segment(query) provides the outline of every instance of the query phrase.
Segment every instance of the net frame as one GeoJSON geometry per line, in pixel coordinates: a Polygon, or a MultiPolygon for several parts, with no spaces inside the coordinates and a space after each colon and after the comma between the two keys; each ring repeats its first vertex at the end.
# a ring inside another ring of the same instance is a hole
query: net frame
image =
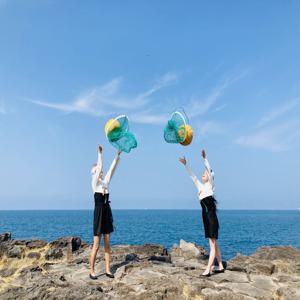
{"type": "MultiPolygon", "coordinates": [[[[172,121],[173,116],[177,114],[178,115],[179,115],[183,122],[184,128],[184,135],[183,142],[186,138],[187,134],[186,129],[185,129],[187,124],[188,124],[186,120],[187,120],[187,116],[186,115],[183,108],[180,108],[178,109],[171,114],[171,118],[170,118],[172,121]],[[180,111],[181,110],[183,111],[180,111]]],[[[182,125],[179,127],[180,128],[182,125]]]]}
{"type": "MultiPolygon", "coordinates": [[[[118,121],[119,119],[124,118],[126,119],[127,125],[125,129],[124,130],[126,133],[129,129],[129,118],[125,115],[120,115],[115,118],[111,118],[115,121],[118,121]]],[[[113,124],[113,121],[112,124],[107,128],[105,132],[106,138],[108,138],[108,133],[113,124]]]]}

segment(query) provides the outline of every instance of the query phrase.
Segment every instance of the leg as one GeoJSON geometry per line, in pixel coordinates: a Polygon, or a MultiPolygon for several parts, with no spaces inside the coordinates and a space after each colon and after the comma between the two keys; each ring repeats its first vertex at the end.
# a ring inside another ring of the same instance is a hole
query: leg
{"type": "Polygon", "coordinates": [[[105,234],[104,237],[104,249],[105,253],[106,269],[106,273],[111,274],[110,267],[110,234],[105,234]]]}
{"type": "Polygon", "coordinates": [[[216,252],[216,257],[218,261],[219,266],[219,270],[220,270],[224,269],[222,261],[221,256],[220,250],[218,245],[218,241],[216,240],[215,244],[216,252]]]}
{"type": "Polygon", "coordinates": [[[215,249],[216,242],[215,244],[216,240],[217,239],[211,238],[209,238],[210,248],[210,252],[208,264],[205,271],[204,271],[203,275],[205,275],[211,272],[211,271],[214,261],[216,254],[216,247],[215,249]]]}
{"type": "Polygon", "coordinates": [[[94,241],[90,257],[90,274],[93,276],[95,276],[95,264],[96,256],[98,251],[101,238],[101,236],[94,236],[94,241]]]}

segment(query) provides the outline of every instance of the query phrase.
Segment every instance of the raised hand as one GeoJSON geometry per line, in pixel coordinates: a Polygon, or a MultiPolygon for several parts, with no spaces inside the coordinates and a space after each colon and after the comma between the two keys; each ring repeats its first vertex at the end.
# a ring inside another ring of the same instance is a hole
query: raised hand
{"type": "Polygon", "coordinates": [[[183,165],[186,165],[187,162],[185,157],[180,157],[179,160],[183,165]]]}
{"type": "Polygon", "coordinates": [[[122,152],[121,150],[118,150],[117,153],[118,156],[120,156],[122,152]]]}
{"type": "Polygon", "coordinates": [[[203,158],[205,159],[206,158],[206,154],[205,149],[202,149],[201,153],[203,158]]]}
{"type": "Polygon", "coordinates": [[[101,154],[103,149],[101,145],[99,143],[98,148],[98,153],[101,154]]]}

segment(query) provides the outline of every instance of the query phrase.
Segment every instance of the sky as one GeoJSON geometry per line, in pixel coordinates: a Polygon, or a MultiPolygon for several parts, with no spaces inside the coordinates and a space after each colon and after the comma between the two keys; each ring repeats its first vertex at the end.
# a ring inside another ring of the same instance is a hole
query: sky
{"type": "Polygon", "coordinates": [[[182,165],[178,161],[179,156],[185,155],[190,166],[200,178],[204,169],[200,152],[205,148],[215,174],[216,194],[220,209],[300,209],[299,179],[300,175],[300,38],[300,1],[167,1],[118,1],[0,0],[0,209],[93,209],[90,168],[97,158],[97,144],[103,144],[104,170],[108,168],[116,151],[105,138],[104,125],[108,119],[125,113],[129,118],[131,131],[136,135],[138,147],[129,154],[122,153],[120,164],[110,185],[111,204],[114,209],[198,209],[199,205],[196,190],[182,165]],[[194,139],[190,146],[167,144],[163,138],[163,129],[171,113],[179,107],[184,107],[194,131],[194,139]]]}

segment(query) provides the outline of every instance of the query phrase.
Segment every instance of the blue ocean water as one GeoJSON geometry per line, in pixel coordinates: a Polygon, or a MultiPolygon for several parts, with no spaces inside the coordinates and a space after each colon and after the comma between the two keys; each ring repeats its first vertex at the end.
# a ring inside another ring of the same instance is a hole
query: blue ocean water
{"type": "MultiPolygon", "coordinates": [[[[251,254],[259,247],[265,245],[290,245],[300,248],[300,211],[265,211],[243,210],[219,210],[218,215],[220,224],[219,241],[223,257],[229,259],[238,253],[251,254]]],[[[203,228],[200,210],[113,210],[115,230],[111,237],[112,244],[133,244],[156,243],[163,244],[170,249],[174,243],[179,243],[180,238],[205,246],[208,250],[208,242],[204,237],[203,228]]],[[[62,236],[78,236],[87,241],[92,243],[92,228],[93,210],[75,210],[43,211],[0,211],[0,232],[11,231],[14,239],[22,239],[37,238],[51,241],[62,236]]]]}

